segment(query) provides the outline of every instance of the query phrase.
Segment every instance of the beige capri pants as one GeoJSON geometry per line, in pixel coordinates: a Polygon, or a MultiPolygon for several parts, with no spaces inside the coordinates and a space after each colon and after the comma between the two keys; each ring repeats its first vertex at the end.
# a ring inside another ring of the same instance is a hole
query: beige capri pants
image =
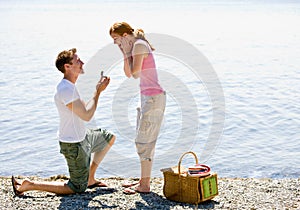
{"type": "Polygon", "coordinates": [[[157,95],[151,96],[141,95],[141,108],[137,108],[137,128],[136,126],[137,136],[135,141],[137,152],[139,156],[141,161],[147,160],[152,161],[154,155],[156,142],[160,129],[164,114],[166,103],[166,94],[167,93],[163,92],[157,95]]]}

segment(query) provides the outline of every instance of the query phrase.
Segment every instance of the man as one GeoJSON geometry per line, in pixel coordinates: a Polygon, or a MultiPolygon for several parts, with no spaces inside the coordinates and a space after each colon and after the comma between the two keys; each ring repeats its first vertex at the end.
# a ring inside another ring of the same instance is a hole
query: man
{"type": "Polygon", "coordinates": [[[60,118],[58,136],[60,147],[60,152],[64,155],[67,162],[70,175],[70,179],[67,183],[57,182],[36,182],[25,180],[20,184],[12,175],[12,182],[14,193],[20,197],[24,192],[34,190],[46,191],[58,194],[68,194],[84,192],[86,188],[101,187],[105,187],[105,184],[96,180],[95,177],[96,169],[108,151],[115,141],[115,136],[104,129],[86,129],[83,121],[89,121],[93,117],[97,107],[99,97],[102,91],[104,91],[110,82],[110,78],[102,75],[98,83],[93,97],[86,103],[82,101],[75,85],[79,75],[83,73],[83,63],[76,53],[76,48],[69,50],[65,50],[58,54],[56,61],[56,68],[63,73],[64,77],[57,86],[54,98],[60,118]],[[94,153],[92,163],[90,163],[91,157],[91,153],[94,153]]]}

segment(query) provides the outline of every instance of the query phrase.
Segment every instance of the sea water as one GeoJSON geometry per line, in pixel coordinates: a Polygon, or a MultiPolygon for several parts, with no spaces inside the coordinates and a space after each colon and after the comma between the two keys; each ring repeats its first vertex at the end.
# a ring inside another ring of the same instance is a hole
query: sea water
{"type": "MultiPolygon", "coordinates": [[[[86,74],[79,79],[78,86],[86,101],[91,97],[95,86],[88,76],[98,78],[101,70],[111,77],[111,84],[101,95],[95,117],[87,126],[105,128],[115,133],[117,140],[97,171],[97,177],[124,176],[139,176],[139,162],[134,143],[135,134],[136,108],[139,102],[138,81],[127,80],[123,74],[121,55],[116,46],[112,46],[112,40],[108,34],[109,28],[115,21],[126,21],[136,28],[142,28],[146,33],[158,35],[158,40],[152,39],[153,43],[157,43],[168,35],[186,44],[178,45],[172,41],[162,43],[175,54],[182,52],[185,59],[195,56],[190,49],[197,49],[207,60],[221,88],[217,93],[221,106],[215,108],[211,89],[204,79],[197,77],[197,72],[183,60],[168,54],[159,54],[160,45],[157,45],[156,61],[161,84],[167,91],[167,105],[161,130],[157,143],[152,176],[162,176],[160,169],[176,165],[184,151],[192,151],[196,153],[200,163],[207,164],[222,177],[245,177],[298,178],[300,174],[300,58],[300,30],[298,26],[300,19],[300,4],[296,1],[127,1],[47,1],[0,1],[0,92],[1,96],[0,163],[0,175],[38,175],[44,177],[59,174],[68,174],[66,163],[60,152],[56,136],[59,120],[53,98],[54,88],[63,76],[55,67],[54,62],[58,52],[75,47],[86,66],[86,74]],[[210,136],[212,129],[217,124],[216,135],[210,136]],[[115,57],[117,62],[109,62],[110,57],[115,57]],[[218,116],[214,118],[218,108],[218,116]],[[210,142],[212,147],[206,147],[210,142]]],[[[195,159],[188,154],[181,163],[188,166],[194,164],[195,159]]]]}

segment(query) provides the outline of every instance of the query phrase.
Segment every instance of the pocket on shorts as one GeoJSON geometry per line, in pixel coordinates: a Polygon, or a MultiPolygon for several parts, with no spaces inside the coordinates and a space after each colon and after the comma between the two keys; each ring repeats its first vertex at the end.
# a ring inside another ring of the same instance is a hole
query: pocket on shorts
{"type": "Polygon", "coordinates": [[[160,130],[161,122],[160,117],[156,116],[143,116],[140,122],[140,124],[137,137],[136,140],[136,142],[141,143],[148,143],[156,140],[160,130]]]}
{"type": "Polygon", "coordinates": [[[144,134],[151,133],[154,129],[154,122],[152,121],[148,118],[149,119],[142,118],[142,120],[140,122],[140,127],[139,129],[140,133],[144,134]]]}
{"type": "Polygon", "coordinates": [[[66,159],[70,159],[75,160],[78,158],[79,152],[79,145],[77,144],[71,144],[61,143],[61,147],[60,152],[61,153],[64,155],[66,159]]]}

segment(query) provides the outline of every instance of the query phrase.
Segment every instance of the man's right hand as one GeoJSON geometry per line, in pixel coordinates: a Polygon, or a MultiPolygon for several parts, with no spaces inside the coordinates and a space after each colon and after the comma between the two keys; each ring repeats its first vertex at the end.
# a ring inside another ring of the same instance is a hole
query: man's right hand
{"type": "Polygon", "coordinates": [[[102,76],[101,77],[99,81],[96,86],[97,93],[99,94],[103,91],[105,90],[108,85],[110,81],[110,77],[102,76]]]}

